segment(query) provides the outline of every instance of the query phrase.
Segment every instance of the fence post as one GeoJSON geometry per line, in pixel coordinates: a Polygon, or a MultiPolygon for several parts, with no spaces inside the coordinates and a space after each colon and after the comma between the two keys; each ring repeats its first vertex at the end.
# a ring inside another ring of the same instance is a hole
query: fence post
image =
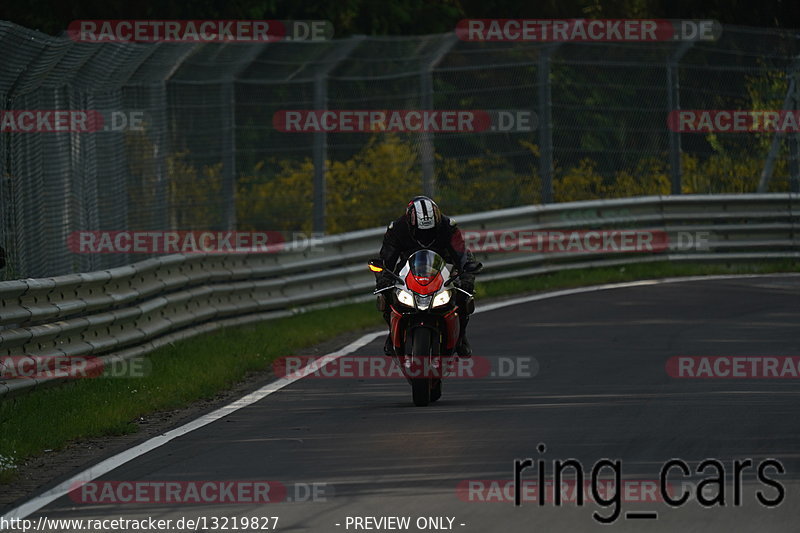
{"type": "MultiPolygon", "coordinates": [[[[222,113],[221,117],[222,153],[223,173],[222,178],[223,212],[222,229],[230,231],[235,230],[237,225],[236,204],[236,103],[235,84],[241,74],[258,56],[263,50],[267,43],[253,43],[244,47],[238,66],[227,74],[222,86],[221,95],[222,113]]],[[[228,43],[224,46],[242,46],[238,44],[228,43]]]]}
{"type": "Polygon", "coordinates": [[[538,116],[540,157],[539,162],[539,171],[541,179],[541,200],[544,205],[553,202],[553,176],[554,172],[553,157],[552,124],[551,86],[550,77],[552,56],[559,44],[543,46],[540,50],[537,72],[538,78],[538,116]]]}
{"type": "MultiPolygon", "coordinates": [[[[313,162],[314,166],[313,189],[313,218],[312,227],[314,233],[324,233],[326,224],[326,181],[325,177],[327,154],[327,134],[323,131],[318,131],[313,134],[313,162]]],[[[313,104],[315,110],[323,110],[327,108],[327,77],[323,74],[316,74],[314,81],[314,93],[313,104]]]]}
{"type": "MultiPolygon", "coordinates": [[[[326,226],[326,183],[327,133],[323,131],[314,132],[313,149],[313,163],[314,167],[313,188],[313,216],[312,227],[314,233],[324,234],[326,226]]],[[[314,96],[313,101],[315,110],[327,110],[327,79],[330,72],[356,48],[366,37],[365,35],[354,35],[340,45],[327,57],[323,61],[324,65],[316,73],[314,77],[314,96]]]]}
{"type": "MultiPolygon", "coordinates": [[[[432,72],[458,40],[455,33],[447,33],[438,48],[421,64],[420,75],[421,108],[425,110],[433,110],[433,91],[432,72]]],[[[420,155],[422,174],[422,186],[423,194],[432,198],[436,193],[433,135],[424,129],[420,133],[419,139],[420,147],[420,155]]]]}
{"type": "MultiPolygon", "coordinates": [[[[789,149],[789,169],[790,175],[789,188],[790,192],[796,193],[800,192],[800,160],[797,159],[800,157],[800,134],[796,131],[791,133],[788,141],[789,149]]],[[[798,89],[796,65],[793,65],[790,73],[792,90],[790,94],[792,95],[792,100],[790,108],[792,111],[797,110],[800,103],[800,92],[798,89]]]]}
{"type": "MultiPolygon", "coordinates": [[[[762,172],[757,190],[758,194],[767,192],[768,188],[774,169],[781,143],[785,135],[785,131],[777,130],[773,136],[769,152],[762,172]]],[[[792,65],[791,70],[787,76],[788,80],[788,87],[782,107],[782,111],[794,110],[796,86],[796,80],[794,75],[795,65],[792,65]]],[[[791,146],[792,142],[790,142],[790,158],[791,156],[791,146]]],[[[796,180],[792,177],[792,184],[796,180]]]]}
{"type": "MultiPolygon", "coordinates": [[[[669,58],[667,66],[667,89],[668,95],[667,108],[668,114],[680,110],[680,95],[679,62],[693,44],[693,41],[685,41],[678,48],[669,58]]],[[[678,195],[682,193],[681,150],[681,132],[669,129],[669,161],[671,181],[671,194],[678,195]]]]}
{"type": "Polygon", "coordinates": [[[223,204],[222,229],[230,231],[236,229],[236,209],[235,205],[236,185],[235,122],[236,107],[235,102],[234,79],[229,79],[223,84],[221,92],[222,122],[221,128],[222,144],[222,196],[223,204]]]}

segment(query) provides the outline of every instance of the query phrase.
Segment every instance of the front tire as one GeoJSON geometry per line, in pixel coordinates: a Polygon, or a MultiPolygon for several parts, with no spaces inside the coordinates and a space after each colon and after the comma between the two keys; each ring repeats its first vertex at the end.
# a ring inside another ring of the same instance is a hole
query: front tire
{"type": "MultiPolygon", "coordinates": [[[[431,354],[431,332],[423,327],[413,330],[412,347],[412,356],[426,362],[431,354]]],[[[412,392],[412,396],[414,404],[419,407],[427,406],[432,401],[431,392],[433,378],[427,377],[415,378],[411,379],[412,392]]]]}

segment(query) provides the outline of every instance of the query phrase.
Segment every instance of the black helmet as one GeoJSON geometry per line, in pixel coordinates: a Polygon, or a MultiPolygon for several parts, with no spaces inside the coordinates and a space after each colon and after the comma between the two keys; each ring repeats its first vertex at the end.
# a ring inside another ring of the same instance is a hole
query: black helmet
{"type": "Polygon", "coordinates": [[[441,221],[441,211],[435,202],[426,196],[417,196],[408,203],[406,213],[412,236],[420,245],[429,246],[434,242],[436,235],[436,229],[439,225],[441,221]]]}

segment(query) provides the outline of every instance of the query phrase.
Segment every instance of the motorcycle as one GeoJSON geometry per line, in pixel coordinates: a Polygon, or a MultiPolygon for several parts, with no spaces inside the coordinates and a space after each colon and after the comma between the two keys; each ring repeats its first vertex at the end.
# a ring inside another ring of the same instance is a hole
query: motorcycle
{"type": "Polygon", "coordinates": [[[394,351],[393,358],[412,388],[413,403],[417,406],[425,406],[438,400],[442,394],[442,378],[452,371],[456,360],[455,350],[461,334],[455,291],[460,291],[467,296],[469,305],[474,307],[473,294],[454,285],[461,273],[453,274],[453,270],[440,255],[431,250],[423,249],[412,254],[398,274],[384,267],[380,260],[369,261],[370,271],[377,273],[384,272],[396,283],[373,291],[378,297],[378,310],[383,311],[390,306],[390,330],[394,351]]]}

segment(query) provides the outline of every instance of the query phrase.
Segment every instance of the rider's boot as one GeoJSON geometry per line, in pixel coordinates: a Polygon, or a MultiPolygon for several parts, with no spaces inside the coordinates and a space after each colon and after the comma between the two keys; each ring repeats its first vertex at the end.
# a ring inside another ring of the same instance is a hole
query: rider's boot
{"type": "Polygon", "coordinates": [[[456,347],[457,354],[461,357],[467,358],[472,355],[472,350],[466,335],[466,328],[469,321],[469,315],[462,315],[460,318],[461,322],[460,326],[461,332],[459,342],[456,347]]]}
{"type": "Polygon", "coordinates": [[[395,353],[391,334],[390,332],[385,341],[384,348],[384,354],[387,356],[393,356],[395,353]]]}
{"type": "MultiPolygon", "coordinates": [[[[385,341],[384,346],[384,354],[387,356],[391,356],[395,355],[394,348],[392,340],[391,329],[385,341]]],[[[383,317],[387,325],[391,327],[390,315],[390,311],[388,308],[383,311],[383,317]]]]}

